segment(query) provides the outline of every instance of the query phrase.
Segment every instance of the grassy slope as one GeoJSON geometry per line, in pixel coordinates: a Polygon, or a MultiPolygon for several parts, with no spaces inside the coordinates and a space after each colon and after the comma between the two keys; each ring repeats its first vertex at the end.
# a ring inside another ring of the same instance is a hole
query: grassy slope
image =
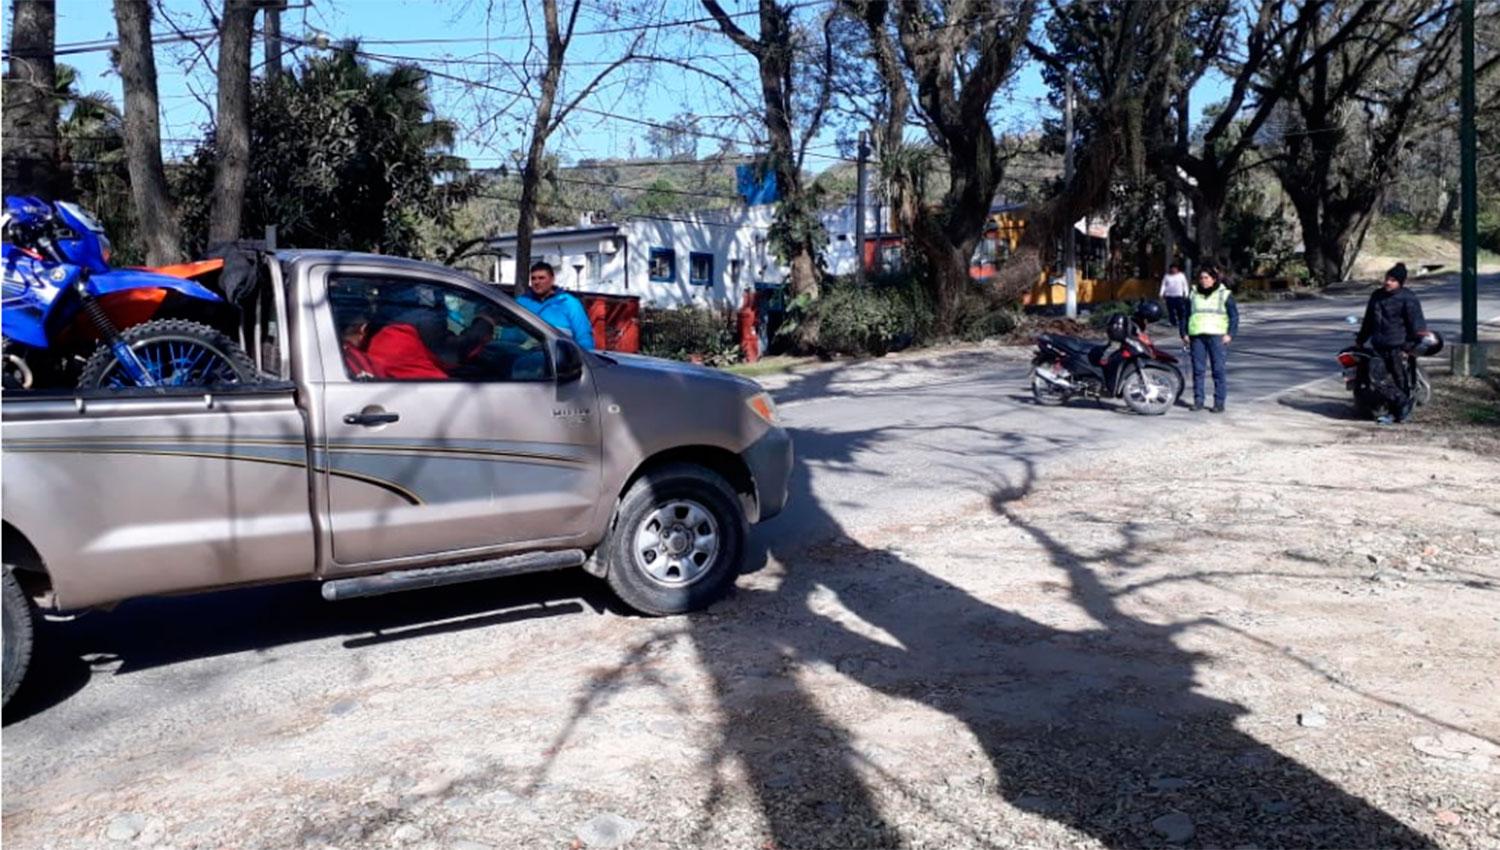
{"type": "MultiPolygon", "coordinates": [[[[1456,239],[1437,234],[1405,232],[1381,222],[1373,226],[1355,266],[1354,278],[1372,278],[1380,275],[1397,262],[1403,262],[1413,269],[1422,264],[1441,264],[1445,272],[1458,271],[1461,247],[1456,239]]],[[[1486,273],[1500,270],[1500,255],[1481,250],[1479,256],[1480,272],[1486,273]]]]}

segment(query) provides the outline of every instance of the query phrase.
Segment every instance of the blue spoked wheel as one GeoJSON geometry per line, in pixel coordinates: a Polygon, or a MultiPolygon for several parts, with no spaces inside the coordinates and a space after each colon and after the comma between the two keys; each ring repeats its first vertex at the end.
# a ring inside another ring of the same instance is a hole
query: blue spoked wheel
{"type": "MultiPolygon", "coordinates": [[[[123,332],[121,337],[161,387],[208,387],[253,383],[257,377],[254,365],[240,348],[228,336],[206,325],[183,320],[159,320],[138,325],[123,332]]],[[[110,347],[101,345],[89,359],[79,381],[79,388],[125,388],[139,385],[118,361],[110,347]]]]}

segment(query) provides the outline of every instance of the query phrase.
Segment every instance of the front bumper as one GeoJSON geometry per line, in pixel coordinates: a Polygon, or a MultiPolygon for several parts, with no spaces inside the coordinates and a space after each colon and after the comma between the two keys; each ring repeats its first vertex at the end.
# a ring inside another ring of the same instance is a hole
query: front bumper
{"type": "Polygon", "coordinates": [[[756,489],[757,515],[753,521],[760,522],[778,515],[786,505],[794,457],[791,437],[787,431],[780,427],[772,427],[757,441],[740,454],[749,471],[756,489]]]}

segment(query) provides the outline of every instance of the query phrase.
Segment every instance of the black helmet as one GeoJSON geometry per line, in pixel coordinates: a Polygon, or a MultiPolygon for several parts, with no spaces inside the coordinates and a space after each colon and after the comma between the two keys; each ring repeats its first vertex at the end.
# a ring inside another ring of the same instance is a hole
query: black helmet
{"type": "Polygon", "coordinates": [[[1160,320],[1163,316],[1163,310],[1161,306],[1157,301],[1151,300],[1146,300],[1137,305],[1134,315],[1141,324],[1145,326],[1160,320]]]}
{"type": "Polygon", "coordinates": [[[1436,331],[1428,329],[1413,346],[1413,354],[1419,357],[1434,356],[1442,350],[1444,343],[1442,336],[1436,331]]]}
{"type": "Polygon", "coordinates": [[[1124,315],[1114,315],[1107,321],[1106,332],[1109,339],[1114,342],[1122,342],[1131,335],[1131,325],[1130,318],[1124,315]]]}

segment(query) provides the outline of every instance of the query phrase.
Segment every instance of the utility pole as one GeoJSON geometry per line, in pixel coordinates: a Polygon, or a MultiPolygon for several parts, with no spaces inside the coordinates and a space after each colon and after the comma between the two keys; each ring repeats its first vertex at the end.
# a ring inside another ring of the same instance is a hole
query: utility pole
{"type": "MultiPolygon", "coordinates": [[[[1070,221],[1066,223],[1067,230],[1065,242],[1065,284],[1066,288],[1065,315],[1069,318],[1077,318],[1077,288],[1075,231],[1074,222],[1070,221]]],[[[1066,80],[1065,99],[1065,184],[1070,190],[1074,174],[1074,124],[1073,120],[1074,104],[1073,86],[1070,78],[1066,80]]]]}
{"type": "Polygon", "coordinates": [[[282,73],[282,56],[281,13],[287,6],[287,0],[269,0],[263,4],[264,48],[267,80],[278,80],[282,73]]]}
{"type": "Polygon", "coordinates": [[[856,284],[863,286],[866,281],[865,258],[865,222],[867,183],[867,164],[870,151],[867,131],[861,131],[859,135],[857,169],[857,188],[855,234],[856,284]]]}
{"type": "Polygon", "coordinates": [[[1485,369],[1484,359],[1478,345],[1477,322],[1477,183],[1475,41],[1475,0],[1461,0],[1461,116],[1460,133],[1461,167],[1460,177],[1461,209],[1461,346],[1455,350],[1454,365],[1467,374],[1482,374],[1485,369]],[[1459,351],[1466,351],[1467,357],[1460,358],[1459,351]]]}

